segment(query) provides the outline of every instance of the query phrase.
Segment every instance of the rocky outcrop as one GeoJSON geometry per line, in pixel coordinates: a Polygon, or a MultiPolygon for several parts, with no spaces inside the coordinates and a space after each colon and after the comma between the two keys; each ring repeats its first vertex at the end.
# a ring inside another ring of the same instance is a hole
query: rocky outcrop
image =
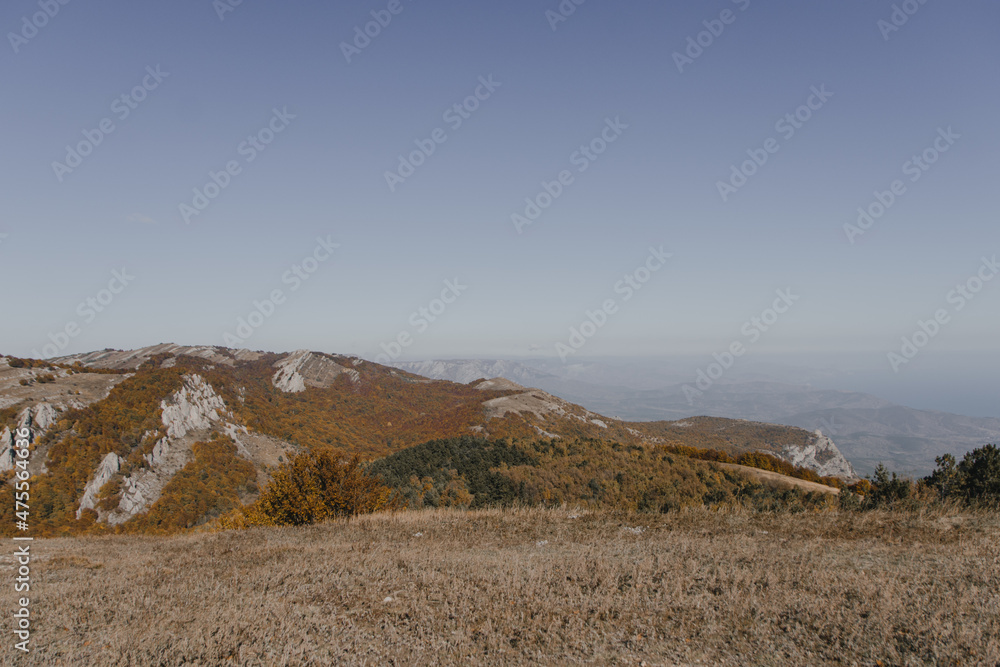
{"type": "Polygon", "coordinates": [[[814,470],[822,476],[838,477],[848,480],[856,480],[858,477],[852,465],[843,455],[831,439],[823,435],[822,430],[816,430],[812,442],[806,446],[792,447],[785,447],[781,454],[782,458],[793,464],[814,470]]]}
{"type": "Polygon", "coordinates": [[[540,390],[534,390],[523,393],[500,397],[486,401],[483,404],[488,419],[501,418],[510,413],[518,414],[531,413],[540,418],[544,418],[549,415],[569,416],[573,406],[557,397],[540,390]]]}
{"type": "Polygon", "coordinates": [[[58,420],[58,414],[55,408],[51,405],[47,403],[40,403],[34,407],[32,414],[32,427],[34,431],[33,435],[36,438],[51,427],[58,420]]]}
{"type": "Polygon", "coordinates": [[[199,374],[184,375],[184,385],[167,400],[161,401],[162,421],[167,435],[156,442],[149,454],[143,455],[148,466],[123,478],[121,498],[118,508],[107,517],[108,524],[114,525],[125,521],[147,510],[159,497],[163,488],[172,477],[185,466],[190,458],[192,442],[188,435],[202,432],[224,423],[228,412],[225,402],[199,374]]]}
{"type": "Polygon", "coordinates": [[[296,393],[306,390],[305,379],[298,371],[312,354],[307,350],[299,350],[289,355],[274,365],[278,368],[272,379],[273,385],[282,391],[290,393],[296,393]]]}
{"type": "Polygon", "coordinates": [[[13,446],[13,436],[8,426],[4,428],[0,436],[0,472],[5,472],[14,468],[15,454],[13,446]]]}
{"type": "Polygon", "coordinates": [[[167,429],[168,438],[181,438],[191,431],[203,430],[211,427],[213,423],[219,422],[226,411],[226,406],[223,400],[200,375],[194,374],[185,377],[183,388],[174,394],[170,402],[166,400],[161,402],[162,420],[167,429]]]}
{"type": "MultiPolygon", "coordinates": [[[[332,386],[335,380],[342,374],[346,374],[352,382],[358,382],[361,374],[353,368],[347,368],[330,359],[324,355],[316,354],[307,350],[299,350],[288,355],[274,364],[277,370],[272,379],[272,385],[285,392],[294,393],[302,392],[308,387],[326,388],[332,386]]],[[[353,359],[352,365],[358,366],[357,359],[353,359]]]]}
{"type": "Polygon", "coordinates": [[[100,490],[113,476],[119,472],[124,460],[113,452],[107,454],[99,465],[93,477],[86,486],[75,518],[80,519],[84,509],[96,509],[97,496],[100,490]]]}
{"type": "MultiPolygon", "coordinates": [[[[182,387],[169,398],[161,401],[161,419],[167,435],[158,439],[150,452],[144,455],[146,466],[122,477],[119,506],[109,513],[99,512],[101,519],[112,525],[121,523],[147,510],[159,498],[163,488],[175,474],[189,462],[194,437],[218,425],[230,427],[226,419],[229,414],[225,402],[199,374],[184,375],[182,387]]],[[[114,475],[120,472],[124,459],[110,453],[103,460],[86,488],[77,515],[87,508],[95,508],[97,491],[114,475]]],[[[142,440],[156,436],[156,432],[147,432],[142,440]]]]}
{"type": "Polygon", "coordinates": [[[484,380],[475,385],[475,389],[482,391],[492,390],[511,391],[522,391],[526,389],[525,387],[507,379],[503,377],[484,380]]]}

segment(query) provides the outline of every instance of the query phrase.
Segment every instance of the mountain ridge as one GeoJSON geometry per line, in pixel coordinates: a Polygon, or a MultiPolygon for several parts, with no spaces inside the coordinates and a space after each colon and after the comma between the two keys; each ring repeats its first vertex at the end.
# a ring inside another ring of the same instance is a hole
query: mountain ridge
{"type": "Polygon", "coordinates": [[[142,516],[145,525],[169,525],[179,501],[172,495],[190,493],[174,487],[192,465],[247,471],[232,488],[214,489],[209,514],[250,498],[268,479],[267,470],[302,451],[328,448],[373,459],[438,438],[471,435],[495,439],[603,440],[641,448],[677,444],[734,453],[761,451],[828,476],[856,479],[853,469],[832,441],[821,434],[792,427],[704,417],[677,422],[633,423],[606,417],[539,389],[528,388],[511,381],[477,378],[466,384],[431,379],[355,357],[302,350],[283,354],[216,347],[163,344],[135,350],[104,350],[30,363],[9,357],[0,357],[0,397],[6,400],[0,414],[5,452],[0,453],[0,473],[12,478],[11,429],[24,424],[34,431],[31,467],[47,530],[80,530],[92,525],[127,526],[142,516]]]}

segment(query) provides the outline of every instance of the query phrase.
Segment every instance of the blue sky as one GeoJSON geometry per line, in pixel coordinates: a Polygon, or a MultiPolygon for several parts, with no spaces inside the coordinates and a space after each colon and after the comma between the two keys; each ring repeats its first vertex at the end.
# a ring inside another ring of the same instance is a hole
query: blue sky
{"type": "Polygon", "coordinates": [[[610,298],[617,309],[574,355],[710,354],[743,339],[742,324],[766,311],[782,288],[800,297],[755,344],[754,352],[852,353],[895,378],[885,358],[942,307],[950,319],[901,373],[933,355],[962,351],[998,358],[1000,280],[989,283],[958,313],[946,296],[1000,250],[994,191],[1000,145],[996,2],[927,2],[885,39],[877,22],[892,20],[893,2],[612,2],[587,0],[553,30],[545,12],[558,10],[559,2],[399,2],[389,24],[348,62],[341,45],[392,3],[244,2],[221,16],[210,0],[69,2],[36,31],[24,28],[40,3],[14,0],[0,9],[0,72],[5,92],[0,183],[0,284],[6,303],[0,351],[26,356],[50,343],[61,353],[158,343],[221,344],[277,288],[284,297],[242,343],[257,350],[313,349],[375,356],[403,334],[400,358],[549,355],[610,298]],[[882,217],[850,243],[844,228],[898,179],[906,188],[882,217]],[[538,218],[519,233],[511,220],[565,170],[573,180],[538,218]],[[384,176],[439,128],[446,139],[392,192],[384,176]],[[717,185],[770,139],[778,149],[724,202],[717,185]],[[188,223],[179,209],[231,162],[239,173],[188,223]],[[614,286],[646,263],[651,247],[673,255],[628,301],[614,286]],[[298,289],[282,277],[313,254],[320,238],[340,246],[298,289]],[[71,172],[52,167],[106,120],[115,126],[71,172]],[[831,94],[790,137],[775,124],[824,86],[831,94]],[[903,168],[950,128],[953,141],[915,183],[903,168]],[[675,59],[700,32],[723,26],[701,53],[679,72],[675,59]],[[593,162],[577,153],[617,119],[619,134],[593,162]],[[465,287],[433,322],[420,315],[455,280],[465,287]],[[263,151],[247,150],[247,138],[268,128],[276,109],[286,118],[263,151]],[[457,128],[443,114],[476,93],[483,97],[457,128]],[[122,268],[133,277],[119,294],[101,293],[122,268]],[[103,296],[108,303],[90,319],[80,304],[103,296]],[[147,80],[125,117],[120,99],[147,80]],[[73,323],[80,332],[64,339],[57,334],[73,323]]]}

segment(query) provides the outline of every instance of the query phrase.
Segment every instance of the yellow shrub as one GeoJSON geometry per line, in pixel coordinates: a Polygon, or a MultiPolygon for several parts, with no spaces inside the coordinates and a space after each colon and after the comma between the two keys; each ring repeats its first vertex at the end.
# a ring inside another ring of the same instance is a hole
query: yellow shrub
{"type": "Polygon", "coordinates": [[[329,452],[324,451],[317,453],[302,453],[276,470],[270,483],[255,503],[227,515],[219,522],[223,529],[236,529],[259,525],[301,525],[321,522],[337,516],[349,516],[377,511],[390,507],[391,490],[363,470],[357,455],[348,462],[329,452]]]}

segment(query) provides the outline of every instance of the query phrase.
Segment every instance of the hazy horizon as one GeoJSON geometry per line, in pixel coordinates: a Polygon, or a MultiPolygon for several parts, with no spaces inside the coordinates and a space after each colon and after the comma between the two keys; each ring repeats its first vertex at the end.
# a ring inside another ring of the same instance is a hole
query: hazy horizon
{"type": "Polygon", "coordinates": [[[398,1],[349,6],[181,1],[167,6],[118,2],[66,4],[38,20],[38,2],[9,2],[0,12],[7,39],[0,74],[16,94],[0,113],[8,126],[0,198],[0,281],[9,305],[0,346],[8,354],[45,357],[171,342],[285,351],[304,348],[392,360],[455,357],[590,359],[690,355],[701,369],[733,353],[732,373],[761,358],[779,355],[803,367],[829,356],[856,373],[835,375],[842,388],[869,392],[914,407],[998,416],[988,390],[1000,357],[999,236],[992,194],[995,156],[1000,154],[1000,93],[993,84],[1000,45],[993,32],[1000,6],[979,0],[954,5],[858,1],[825,6],[736,0],[694,5],[514,2],[496,6],[398,1]]]}

